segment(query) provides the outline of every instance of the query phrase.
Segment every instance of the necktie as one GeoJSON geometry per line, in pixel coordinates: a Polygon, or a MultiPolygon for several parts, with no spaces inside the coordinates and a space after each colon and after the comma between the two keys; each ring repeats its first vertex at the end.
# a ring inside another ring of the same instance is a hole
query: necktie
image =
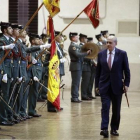
{"type": "Polygon", "coordinates": [[[111,56],[112,52],[110,50],[109,55],[108,64],[110,71],[111,69],[111,56]]]}

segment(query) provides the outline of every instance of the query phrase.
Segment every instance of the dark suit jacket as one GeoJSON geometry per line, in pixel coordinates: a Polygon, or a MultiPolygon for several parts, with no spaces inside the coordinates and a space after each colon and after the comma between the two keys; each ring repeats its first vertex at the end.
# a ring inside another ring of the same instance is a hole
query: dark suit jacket
{"type": "Polygon", "coordinates": [[[98,54],[98,60],[96,72],[95,86],[96,88],[98,87],[100,91],[100,94],[106,93],[107,92],[110,85],[111,85],[113,93],[116,94],[122,94],[123,92],[123,84],[122,79],[124,79],[124,82],[125,86],[129,86],[130,80],[130,73],[128,61],[127,54],[125,51],[115,48],[115,54],[113,63],[111,71],[109,68],[107,62],[107,49],[103,51],[98,54]]]}

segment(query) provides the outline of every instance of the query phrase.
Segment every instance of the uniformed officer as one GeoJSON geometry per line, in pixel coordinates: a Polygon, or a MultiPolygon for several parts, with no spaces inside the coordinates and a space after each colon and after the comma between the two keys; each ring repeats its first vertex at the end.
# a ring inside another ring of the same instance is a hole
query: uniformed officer
{"type": "Polygon", "coordinates": [[[60,44],[62,40],[61,35],[59,35],[60,34],[60,31],[55,31],[55,37],[56,37],[56,47],[57,47],[57,54],[58,54],[58,57],[60,61],[60,65],[59,65],[59,72],[60,72],[60,81],[63,75],[64,76],[65,75],[65,70],[64,70],[64,63],[66,60],[64,56],[64,52],[63,52],[63,49],[61,48],[60,44]],[[58,35],[59,35],[59,36],[58,35]]]}
{"type": "Polygon", "coordinates": [[[29,53],[39,51],[41,49],[43,49],[43,45],[42,47],[40,46],[29,47],[29,49],[25,43],[26,38],[27,34],[25,30],[23,32],[23,26],[20,26],[19,44],[21,52],[20,51],[21,56],[21,60],[20,67],[21,72],[20,72],[22,77],[24,77],[25,82],[23,84],[22,93],[20,106],[19,110],[20,108],[20,112],[19,112],[22,117],[25,118],[29,119],[32,117],[28,115],[26,111],[27,107],[27,102],[29,91],[30,86],[32,82],[31,82],[32,80],[28,74],[27,73],[27,67],[29,59],[29,53]]]}
{"type": "MultiPolygon", "coordinates": [[[[10,50],[10,51],[6,57],[4,61],[1,65],[1,72],[2,76],[1,87],[1,95],[5,102],[8,104],[10,89],[11,82],[12,76],[12,51],[10,50]]],[[[12,35],[13,30],[10,23],[5,22],[1,22],[0,25],[1,26],[1,30],[3,34],[0,38],[0,43],[1,49],[5,50],[0,52],[0,57],[2,58],[7,51],[8,51],[7,49],[13,49],[15,46],[15,44],[11,44],[9,40],[9,39],[12,35]]],[[[7,117],[7,113],[9,109],[7,105],[1,100],[0,101],[0,124],[2,125],[6,125],[10,126],[14,124],[14,123],[9,121],[7,117]]]]}
{"type": "MultiPolygon", "coordinates": [[[[36,109],[35,111],[36,105],[36,104],[38,96],[39,80],[41,79],[42,75],[42,64],[41,59],[40,57],[37,61],[37,56],[39,55],[40,51],[35,52],[31,53],[31,57],[33,65],[33,66],[30,67],[29,72],[30,78],[34,79],[33,80],[33,83],[30,88],[29,92],[28,105],[28,115],[35,117],[39,117],[42,115],[37,114],[36,109]]],[[[38,46],[43,49],[44,48],[49,48],[51,45],[50,44],[40,45],[39,46],[40,42],[40,36],[32,33],[33,34],[28,35],[30,36],[30,39],[31,47],[38,46]]]]}
{"type": "Polygon", "coordinates": [[[72,80],[71,87],[71,102],[81,103],[80,102],[82,101],[78,99],[79,95],[79,88],[80,80],[82,72],[82,68],[83,58],[84,57],[91,53],[91,52],[89,49],[88,51],[84,53],[80,52],[80,48],[78,44],[78,35],[79,34],[75,33],[70,32],[69,35],[69,37],[71,41],[71,43],[68,50],[70,57],[71,62],[70,63],[70,68],[72,80]]]}
{"type": "MultiPolygon", "coordinates": [[[[88,86],[90,81],[91,73],[91,60],[87,58],[83,58],[82,74],[81,87],[81,99],[84,100],[91,100],[91,98],[89,98],[87,94],[88,92],[88,86]]],[[[79,43],[80,48],[87,43],[87,35],[81,34],[80,32],[79,36],[80,44],[79,43]]]]}
{"type": "MultiPolygon", "coordinates": [[[[95,60],[91,60],[91,75],[89,83],[88,88],[87,94],[89,98],[94,99],[95,99],[97,98],[93,96],[92,93],[93,86],[95,77],[96,69],[96,65],[94,61],[95,60]]],[[[93,37],[88,37],[87,40],[88,43],[93,43],[93,37]]]]}
{"type": "Polygon", "coordinates": [[[99,47],[100,52],[103,48],[103,45],[102,40],[103,42],[103,38],[102,34],[97,34],[99,35],[95,35],[96,38],[98,42],[97,43],[97,44],[99,47]]]}
{"type": "MultiPolygon", "coordinates": [[[[42,91],[41,93],[42,88],[45,88],[43,87],[40,85],[39,84],[39,89],[38,94],[39,92],[37,102],[45,102],[45,99],[42,98],[42,91]]],[[[43,71],[44,72],[43,60],[44,62],[43,58],[44,59],[46,51],[45,51],[43,55],[41,56],[42,68],[42,76],[40,81],[41,81],[43,85],[44,83],[45,82],[41,79],[43,79],[43,73],[44,75],[43,71]]],[[[40,36],[40,41],[39,45],[44,45],[44,44],[41,34],[40,36]]],[[[43,35],[44,37],[44,34],[43,35]]],[[[46,42],[45,41],[45,43],[46,43],[46,42]]],[[[45,94],[46,96],[46,93],[45,94]]]]}
{"type": "MultiPolygon", "coordinates": [[[[12,49],[13,57],[13,64],[12,71],[13,81],[11,82],[10,91],[10,97],[8,103],[11,107],[12,108],[13,108],[17,115],[17,109],[19,105],[16,101],[18,101],[17,94],[19,94],[18,92],[18,88],[22,80],[22,78],[20,74],[20,52],[18,44],[18,40],[15,44],[15,46],[13,50],[12,49]]],[[[13,29],[13,33],[11,38],[10,39],[10,40],[13,44],[14,42],[19,35],[19,26],[16,24],[11,24],[11,25],[13,29]]],[[[13,118],[13,114],[10,110],[8,113],[8,116],[9,120],[14,121],[12,122],[18,123],[19,121],[19,119],[17,120],[13,118]]]]}
{"type": "MultiPolygon", "coordinates": [[[[43,70],[42,73],[42,84],[46,86],[47,88],[48,78],[48,68],[50,57],[50,52],[49,51],[45,51],[47,52],[43,54],[42,57],[43,70]]],[[[39,94],[41,98],[46,100],[47,98],[47,92],[46,88],[45,88],[42,86],[40,86],[39,90],[39,94]]],[[[39,36],[41,36],[43,43],[50,43],[48,42],[49,38],[49,36],[48,38],[46,34],[42,34],[39,36]]]]}

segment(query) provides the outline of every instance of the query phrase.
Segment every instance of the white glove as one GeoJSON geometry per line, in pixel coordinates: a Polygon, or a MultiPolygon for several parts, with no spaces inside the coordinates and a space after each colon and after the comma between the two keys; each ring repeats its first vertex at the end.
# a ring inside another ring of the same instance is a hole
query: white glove
{"type": "Polygon", "coordinates": [[[32,64],[36,64],[37,62],[38,61],[34,58],[33,60],[32,58],[32,64]]]}
{"type": "Polygon", "coordinates": [[[34,81],[39,81],[39,80],[35,75],[33,78],[34,81]]]}
{"type": "Polygon", "coordinates": [[[15,44],[12,43],[12,44],[4,46],[2,46],[2,48],[3,50],[12,49],[15,47],[15,44]]]}
{"type": "Polygon", "coordinates": [[[40,45],[40,48],[41,50],[45,48],[50,48],[51,46],[51,44],[47,44],[47,43],[44,45],[40,45]]]}
{"type": "Polygon", "coordinates": [[[60,62],[63,63],[67,60],[63,57],[64,58],[60,59],[60,62]]]}
{"type": "Polygon", "coordinates": [[[4,83],[7,83],[7,74],[4,74],[2,80],[4,83]]]}
{"type": "Polygon", "coordinates": [[[22,77],[20,77],[19,79],[18,77],[18,82],[21,82],[22,81],[22,77]]]}
{"type": "Polygon", "coordinates": [[[66,60],[65,56],[64,58],[63,56],[63,62],[67,61],[66,60]]]}

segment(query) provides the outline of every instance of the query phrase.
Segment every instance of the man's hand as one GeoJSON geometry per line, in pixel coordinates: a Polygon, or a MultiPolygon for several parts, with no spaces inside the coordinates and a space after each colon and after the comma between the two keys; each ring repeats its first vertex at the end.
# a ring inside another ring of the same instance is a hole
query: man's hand
{"type": "Polygon", "coordinates": [[[34,81],[39,81],[39,80],[35,75],[33,78],[34,81]]]}
{"type": "Polygon", "coordinates": [[[124,88],[124,92],[127,93],[128,89],[128,87],[126,85],[124,88]]]}
{"type": "Polygon", "coordinates": [[[7,74],[4,74],[2,80],[4,83],[7,83],[7,74]]]}
{"type": "Polygon", "coordinates": [[[36,64],[37,62],[38,61],[34,58],[33,60],[32,58],[32,64],[36,64]]]}
{"type": "Polygon", "coordinates": [[[15,44],[12,43],[12,44],[4,46],[2,46],[2,48],[3,50],[12,49],[15,47],[15,44]]]}
{"type": "Polygon", "coordinates": [[[46,48],[50,48],[51,46],[51,44],[43,44],[45,45],[40,45],[40,49],[42,50],[46,48]]]}
{"type": "Polygon", "coordinates": [[[91,50],[88,50],[87,53],[89,56],[91,54],[91,50]]]}
{"type": "Polygon", "coordinates": [[[96,88],[95,90],[98,94],[99,92],[99,88],[96,88]]]}
{"type": "Polygon", "coordinates": [[[60,62],[63,63],[67,60],[63,57],[64,58],[60,59],[60,62]]]}
{"type": "Polygon", "coordinates": [[[21,82],[23,78],[21,77],[19,78],[18,79],[19,84],[21,82]]]}

